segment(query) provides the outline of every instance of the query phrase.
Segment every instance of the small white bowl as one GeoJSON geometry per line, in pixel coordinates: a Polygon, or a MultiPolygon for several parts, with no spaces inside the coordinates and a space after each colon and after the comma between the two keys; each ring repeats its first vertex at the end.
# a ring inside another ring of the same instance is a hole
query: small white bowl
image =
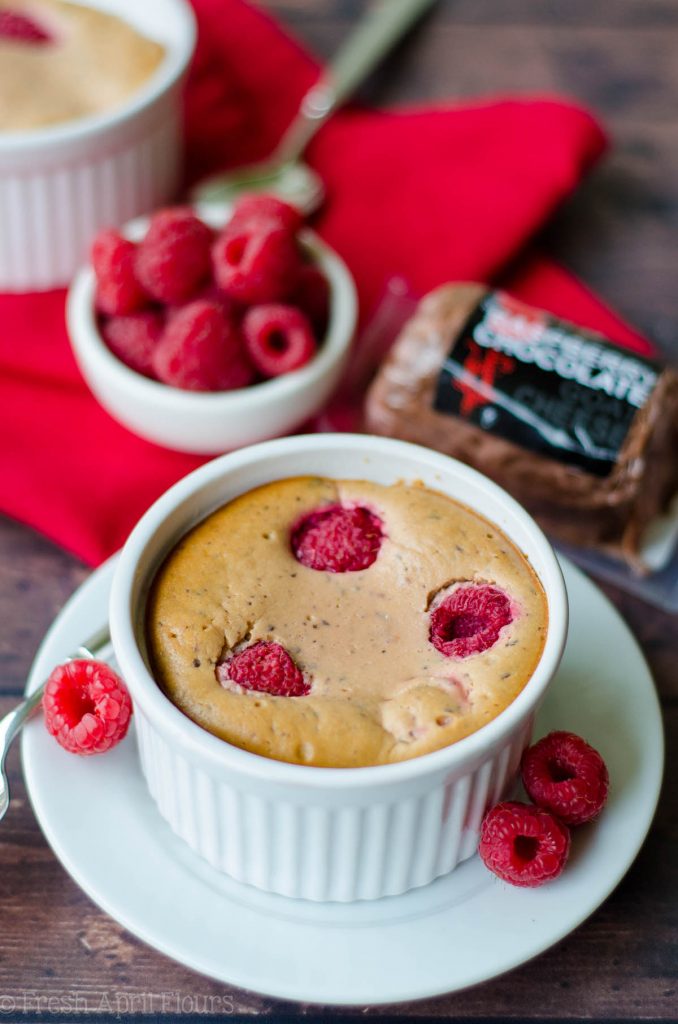
{"type": "MultiPolygon", "coordinates": [[[[94,303],[95,279],[91,266],[79,271],[68,294],[66,315],[70,341],[82,374],[100,403],[114,418],[141,437],[171,449],[198,454],[216,454],[288,433],[320,410],[339,381],[349,355],[357,320],[357,297],[353,280],[343,261],[310,230],[302,230],[300,240],[329,280],[330,292],[330,312],[328,330],[316,356],[301,369],[249,387],[225,392],[199,392],[179,389],[144,377],[123,364],[107,347],[99,331],[94,303]]],[[[196,209],[202,219],[217,229],[227,221],[231,207],[220,205],[217,209],[205,206],[196,209]]],[[[125,235],[138,241],[148,228],[148,218],[140,218],[126,226],[125,235]]]]}
{"type": "Polygon", "coordinates": [[[88,4],[124,18],[139,31],[164,45],[167,53],[159,68],[129,100],[111,111],[39,129],[16,132],[0,132],[0,291],[42,290],[67,284],[86,257],[89,245],[99,229],[110,224],[119,224],[168,202],[179,187],[182,158],[181,116],[181,87],[195,45],[196,29],[193,11],[185,0],[82,0],[88,4]]]}
{"type": "Polygon", "coordinates": [[[561,572],[551,546],[529,515],[505,492],[469,467],[433,451],[403,442],[367,436],[330,434],[287,438],[245,449],[212,461],[174,486],[142,518],[124,547],[115,571],[110,604],[110,624],[115,654],[132,695],[142,768],[151,794],[173,830],[214,867],[241,882],[284,895],[322,901],[351,901],[401,893],[447,873],[476,851],[480,824],[485,810],[503,797],[515,782],[522,752],[530,741],[535,713],[559,664],[567,633],[567,598],[561,572]],[[546,591],[549,620],[545,647],[533,675],[517,698],[495,720],[455,744],[411,760],[382,766],[342,769],[321,768],[278,762],[232,746],[190,721],[160,690],[149,669],[145,637],[145,608],[150,585],[164,557],[190,528],[224,503],[268,481],[305,474],[370,480],[383,484],[415,479],[466,504],[499,526],[527,557],[546,591]]]}

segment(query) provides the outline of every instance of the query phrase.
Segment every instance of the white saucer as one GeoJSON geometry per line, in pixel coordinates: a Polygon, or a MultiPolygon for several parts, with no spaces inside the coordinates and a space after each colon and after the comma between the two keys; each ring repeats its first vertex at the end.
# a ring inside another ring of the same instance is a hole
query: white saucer
{"type": "MultiPolygon", "coordinates": [[[[33,807],[49,843],[69,873],[95,902],[131,932],[170,957],[209,976],[262,994],[325,1004],[377,1004],[425,997],[457,990],[491,978],[530,959],[565,936],[597,908],[628,870],[649,828],[658,796],[663,766],[663,730],[655,688],[644,659],[623,621],[597,588],[567,561],[564,565],[572,609],[571,630],[563,665],[538,717],[538,735],[557,727],[581,733],[603,753],[613,782],[608,805],[600,820],[576,833],[571,859],[561,879],[536,891],[512,888],[488,873],[477,857],[466,862],[446,878],[401,896],[361,904],[315,904],[268,895],[228,880],[203,863],[168,829],[144,787],[132,736],[105,757],[81,759],[63,752],[35,718],[25,729],[22,748],[25,777],[33,807]]],[[[60,660],[105,621],[113,564],[109,561],[85,583],[52,625],[34,665],[28,689],[34,688],[60,660]]]]}

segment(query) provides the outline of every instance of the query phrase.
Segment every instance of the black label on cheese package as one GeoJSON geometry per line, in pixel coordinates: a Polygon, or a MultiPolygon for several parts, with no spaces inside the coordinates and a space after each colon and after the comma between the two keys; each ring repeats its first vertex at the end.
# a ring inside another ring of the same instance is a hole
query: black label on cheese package
{"type": "Polygon", "coordinates": [[[470,316],[441,368],[434,401],[435,410],[461,417],[483,429],[530,450],[604,478],[612,470],[636,413],[644,406],[658,379],[660,368],[648,360],[609,345],[596,336],[574,330],[571,325],[497,291],[486,295],[470,316]]]}

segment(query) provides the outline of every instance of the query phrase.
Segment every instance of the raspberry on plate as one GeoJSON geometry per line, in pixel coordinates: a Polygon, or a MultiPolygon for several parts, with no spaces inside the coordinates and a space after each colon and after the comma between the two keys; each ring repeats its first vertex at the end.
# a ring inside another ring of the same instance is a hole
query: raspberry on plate
{"type": "Polygon", "coordinates": [[[113,316],[124,315],[138,311],[148,304],[148,297],[137,279],[135,269],[137,246],[113,229],[105,229],[98,234],[92,246],[91,258],[96,278],[96,292],[95,301],[97,308],[101,313],[113,316]]]}
{"type": "Polygon", "coordinates": [[[48,679],[43,697],[43,707],[47,729],[67,751],[83,755],[88,755],[106,752],[123,739],[127,732],[132,712],[131,698],[125,684],[106,663],[82,659],[56,667],[48,679]]]}
{"type": "Polygon", "coordinates": [[[228,223],[212,247],[213,272],[217,286],[235,301],[247,304],[273,303],[285,300],[296,287],[301,266],[301,260],[296,239],[284,225],[277,221],[265,220],[255,220],[240,224],[228,223]]]}
{"type": "Polygon", "coordinates": [[[286,649],[280,644],[269,641],[259,641],[217,664],[217,678],[223,685],[229,681],[233,682],[245,689],[277,696],[296,697],[306,696],[310,692],[311,686],[286,649]]]}
{"type": "Polygon", "coordinates": [[[10,8],[0,10],[0,38],[18,42],[22,42],[34,44],[43,44],[53,42],[52,36],[35,20],[22,12],[10,8]]]}
{"type": "Polygon", "coordinates": [[[238,226],[265,221],[271,221],[278,222],[294,235],[303,225],[303,215],[296,208],[272,195],[260,194],[250,194],[242,197],[235,202],[231,219],[229,224],[238,226]]]}
{"type": "Polygon", "coordinates": [[[164,321],[161,314],[153,311],[144,311],[125,315],[110,317],[102,323],[101,330],[104,340],[113,354],[130,368],[145,376],[154,377],[153,356],[164,330],[164,321]]]}
{"type": "Polygon", "coordinates": [[[535,887],[557,878],[563,870],[568,857],[570,845],[570,834],[568,828],[549,812],[518,801],[506,801],[496,805],[486,814],[481,827],[479,854],[485,865],[502,880],[521,887],[535,887]]]}
{"type": "Polygon", "coordinates": [[[302,564],[311,569],[336,573],[360,571],[366,569],[373,564],[379,553],[383,537],[382,523],[378,516],[363,506],[347,507],[339,505],[331,505],[306,514],[293,528],[291,534],[291,546],[296,559],[302,564]]]}
{"type": "Polygon", "coordinates": [[[609,785],[609,777],[606,765],[600,754],[580,737],[572,733],[564,731],[553,731],[524,752],[521,764],[522,781],[528,794],[537,805],[555,814],[568,825],[579,825],[590,821],[598,815],[606,802],[609,785]]]}
{"type": "Polygon", "coordinates": [[[434,608],[430,617],[430,641],[437,650],[447,657],[463,658],[486,651],[498,640],[501,629],[513,620],[510,598],[496,586],[485,584],[469,584],[457,587],[434,608]]]}
{"type": "Polygon", "coordinates": [[[172,315],[153,354],[153,366],[156,376],[161,382],[183,389],[199,391],[226,391],[244,387],[253,382],[254,372],[245,355],[238,329],[218,304],[205,300],[197,300],[180,309],[172,315]]]}
{"type": "Polygon", "coordinates": [[[316,342],[309,321],[301,311],[291,306],[279,304],[259,305],[249,310],[243,319],[242,330],[248,355],[261,374],[269,378],[298,370],[311,360],[316,352],[316,342]]]}
{"type": "Polygon", "coordinates": [[[210,267],[210,255],[213,236],[212,230],[188,208],[176,207],[161,210],[152,216],[146,235],[139,244],[136,263],[136,272],[139,280],[150,295],[158,301],[168,304],[181,303],[192,297],[207,277],[210,267]]]}

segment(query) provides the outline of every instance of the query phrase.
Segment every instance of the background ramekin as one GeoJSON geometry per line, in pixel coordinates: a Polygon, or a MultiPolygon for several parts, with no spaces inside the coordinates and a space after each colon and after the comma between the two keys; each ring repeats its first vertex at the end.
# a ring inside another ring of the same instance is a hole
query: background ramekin
{"type": "Polygon", "coordinates": [[[388,439],[354,435],[313,435],[277,440],[226,455],[195,471],[165,494],[146,514],[130,536],[116,568],[110,604],[110,623],[116,656],[132,695],[141,763],[150,792],[171,828],[208,862],[239,881],[287,896],[324,901],[350,901],[400,893],[447,873],[476,851],[480,823],[486,808],[502,798],[515,781],[521,753],[530,740],[535,713],[559,663],[567,633],[567,599],[562,575],[550,545],[529,515],[499,487],[459,462],[424,448],[388,439]],[[550,621],[544,651],[531,680],[512,704],[484,728],[447,748],[400,763],[353,769],[328,769],[282,763],[241,750],[208,733],[182,714],[160,691],[147,667],[144,633],[145,603],[150,583],[161,560],[188,529],[221,504],[266,481],[302,474],[368,479],[386,484],[401,480],[418,480],[467,504],[502,528],[529,560],[545,588],[550,621]]]}
{"type": "Polygon", "coordinates": [[[43,290],[66,284],[84,259],[94,235],[102,226],[119,224],[167,202],[175,195],[180,179],[182,155],[181,122],[181,84],[195,45],[195,20],[189,4],[182,0],[85,0],[89,4],[118,15],[167,48],[165,59],[155,74],[127,102],[109,112],[42,129],[0,134],[0,291],[43,290]]]}
{"type": "MultiPolygon", "coordinates": [[[[329,325],[315,358],[298,370],[245,388],[219,392],[186,391],[152,380],[130,369],[109,350],[98,329],[95,307],[95,278],[91,266],[80,270],[69,291],[66,314],[68,330],[74,354],[85,380],[103,407],[124,426],[147,440],[175,450],[199,454],[215,454],[285,434],[316,414],[324,405],[338,383],[347,362],[356,327],[358,312],[357,294],[351,274],[341,258],[313,232],[306,229],[299,234],[307,252],[326,275],[330,292],[329,325]]],[[[198,207],[199,216],[218,229],[230,216],[230,206],[198,207]]],[[[149,220],[141,218],[124,227],[125,235],[136,240],[144,236],[149,220]]]]}

